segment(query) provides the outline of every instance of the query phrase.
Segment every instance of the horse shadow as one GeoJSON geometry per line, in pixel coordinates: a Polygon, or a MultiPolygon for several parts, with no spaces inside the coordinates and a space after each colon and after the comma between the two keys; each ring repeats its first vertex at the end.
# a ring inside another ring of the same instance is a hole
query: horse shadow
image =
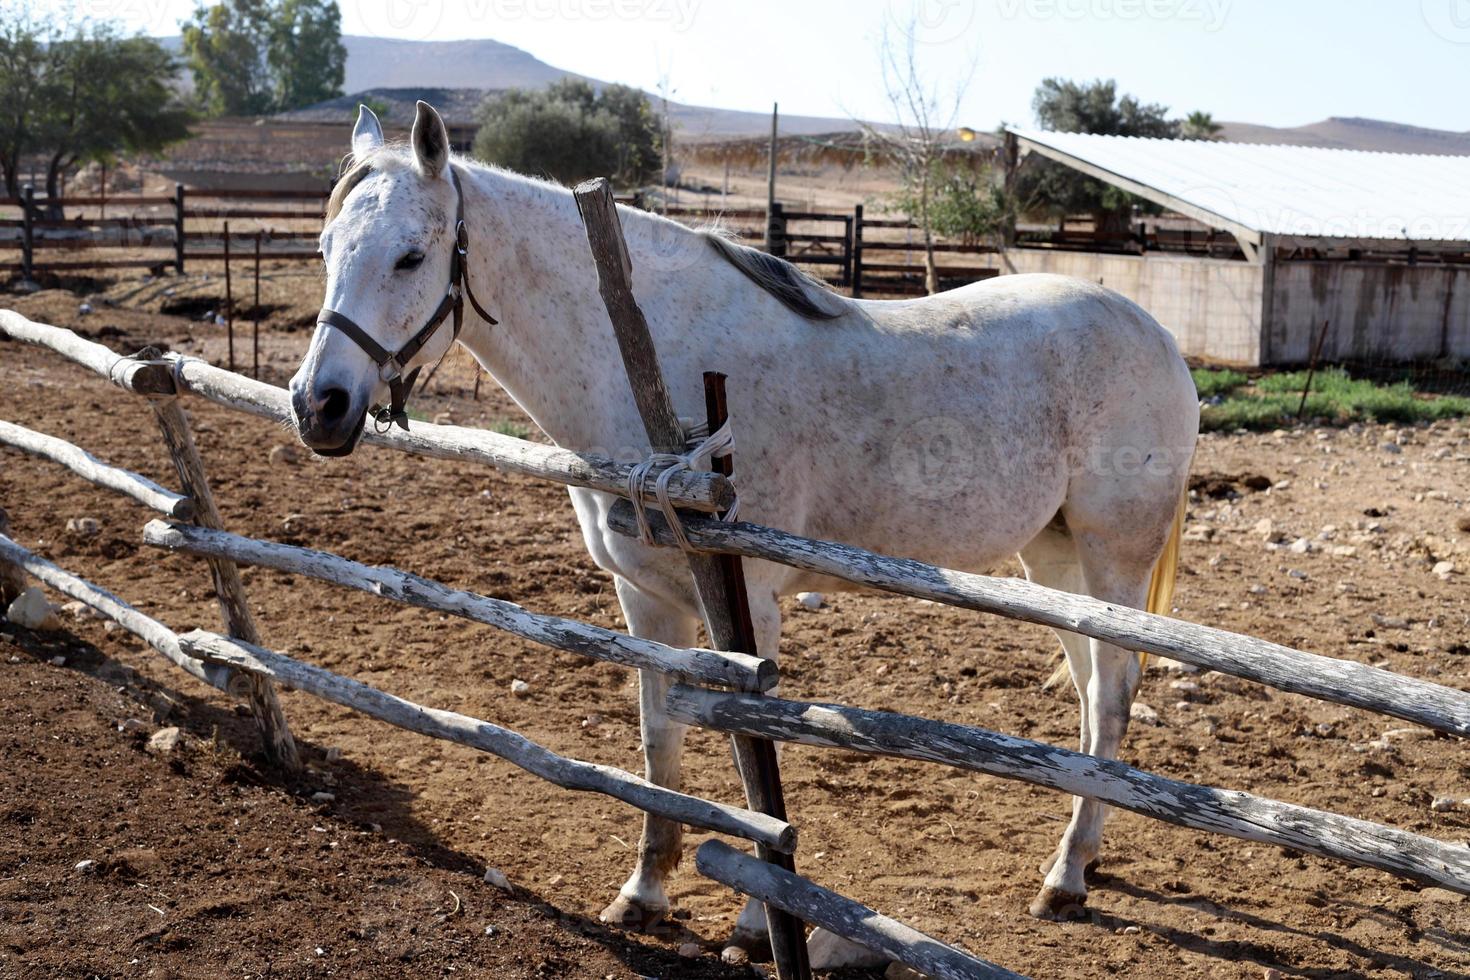
{"type": "MultiPolygon", "coordinates": [[[[270,788],[306,806],[321,809],[311,797],[323,787],[322,772],[334,774],[333,791],[371,802],[371,823],[348,812],[331,812],[331,818],[404,844],[414,856],[435,868],[480,879],[485,861],[454,848],[412,813],[416,791],[381,771],[344,757],[328,760],[326,748],[296,734],[296,744],[304,765],[301,773],[293,776],[271,765],[263,754],[259,732],[247,708],[242,705],[227,707],[206,695],[195,694],[142,674],[88,642],[65,631],[40,632],[5,623],[11,650],[45,663],[64,656],[64,669],[92,676],[136,704],[138,721],[151,716],[154,725],[174,726],[215,749],[223,780],[270,788]]],[[[561,908],[551,900],[518,884],[512,897],[496,891],[494,900],[518,903],[551,926],[563,932],[596,943],[637,975],[719,980],[759,974],[733,968],[708,957],[692,959],[679,955],[671,945],[706,942],[675,917],[658,924],[648,933],[634,934],[616,929],[586,915],[561,908]]]]}

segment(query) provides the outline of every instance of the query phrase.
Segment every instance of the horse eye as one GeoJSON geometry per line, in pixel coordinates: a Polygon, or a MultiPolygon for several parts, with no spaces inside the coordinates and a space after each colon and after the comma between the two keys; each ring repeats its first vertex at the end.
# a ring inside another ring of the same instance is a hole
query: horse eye
{"type": "Polygon", "coordinates": [[[397,262],[395,266],[396,270],[411,270],[417,268],[423,261],[425,256],[423,252],[416,250],[412,250],[401,257],[397,262]]]}

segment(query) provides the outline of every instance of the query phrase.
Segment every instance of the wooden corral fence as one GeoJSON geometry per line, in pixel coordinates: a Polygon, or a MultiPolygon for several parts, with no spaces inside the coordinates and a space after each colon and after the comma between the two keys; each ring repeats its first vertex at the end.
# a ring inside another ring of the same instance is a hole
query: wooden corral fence
{"type": "MultiPolygon", "coordinates": [[[[235,535],[222,528],[178,397],[186,394],[280,422],[290,418],[287,392],[188,357],[147,351],[126,358],[64,330],[0,310],[0,335],[54,350],[152,402],[184,492],[176,493],[96,459],[71,444],[13,425],[0,426],[0,443],[40,456],[163,514],[143,529],[146,543],[208,561],[224,617],[224,633],[176,633],[117,598],[0,535],[0,571],[22,572],[112,618],[197,679],[249,700],[271,756],[294,765],[296,751],[273,689],[278,682],[415,732],[486,750],[562,787],[603,793],[652,814],[755,843],[757,859],[712,840],[698,848],[697,871],[766,903],[779,977],[808,977],[802,923],[816,924],[937,978],[1014,977],[1010,972],[924,935],[798,875],[795,869],[796,832],[785,815],[773,740],[934,762],[1081,795],[1176,825],[1273,844],[1470,895],[1470,847],[1251,794],[1192,784],[1056,746],[940,720],[767,696],[777,677],[773,665],[752,655],[740,558],[772,561],[881,590],[1064,629],[1332,702],[1371,710],[1456,736],[1470,735],[1470,694],[1422,680],[1010,579],[959,572],[721,517],[733,500],[726,459],[720,472],[677,472],[669,481],[713,649],[676,649],[446,586],[396,569],[368,566],[328,553],[235,535]],[[667,707],[676,720],[732,735],[748,804],[743,808],[663,789],[627,772],[563,757],[490,722],[413,703],[266,648],[253,629],[236,568],[238,562],[273,568],[473,620],[558,649],[673,676],[667,707]]],[[[631,492],[646,508],[652,495],[628,484],[630,467],[608,459],[535,444],[480,430],[415,422],[412,431],[366,432],[367,443],[420,455],[475,460],[514,472],[618,495],[608,526],[621,534],[639,533],[631,492]]],[[[685,434],[671,408],[645,322],[629,287],[627,258],[608,186],[599,181],[577,189],[600,284],[638,407],[654,451],[682,452],[685,434]]],[[[644,514],[656,545],[673,546],[676,536],[660,508],[644,514]]],[[[721,386],[709,379],[710,423],[722,422],[721,386]]]]}
{"type": "MultiPolygon", "coordinates": [[[[113,195],[38,199],[29,185],[20,199],[0,200],[0,206],[20,207],[21,217],[0,219],[0,247],[19,248],[19,260],[0,262],[0,271],[18,272],[25,281],[39,273],[112,268],[142,268],[183,274],[190,261],[228,262],[233,259],[317,260],[315,245],[327,192],[273,189],[191,190],[178,183],[172,196],[113,195]],[[95,250],[157,250],[156,256],[60,258],[51,255],[95,250]],[[46,219],[37,215],[51,209],[82,209],[71,219],[46,219]]],[[[773,253],[808,268],[825,281],[854,295],[919,295],[924,293],[923,250],[916,225],[905,219],[865,217],[863,204],[848,212],[790,210],[778,201],[769,214],[763,209],[717,209],[671,206],[658,209],[665,216],[693,225],[718,223],[747,243],[763,247],[768,239],[773,253]]],[[[952,257],[983,256],[996,250],[985,244],[939,242],[934,247],[941,257],[940,289],[949,289],[999,274],[996,266],[952,264],[952,257]]],[[[644,208],[643,196],[633,195],[619,202],[644,208]]]]}
{"type": "Polygon", "coordinates": [[[0,200],[0,205],[20,209],[21,217],[0,219],[0,243],[20,250],[19,260],[0,263],[0,270],[20,273],[24,280],[34,279],[34,273],[114,268],[172,269],[182,275],[189,260],[214,261],[243,258],[258,249],[266,258],[296,260],[319,258],[315,243],[326,197],[325,192],[277,189],[189,190],[179,183],[173,195],[72,196],[53,200],[36,198],[32,186],[26,185],[21,198],[0,200]],[[36,253],[63,253],[96,250],[158,250],[156,255],[110,259],[91,256],[80,259],[54,258],[36,253]],[[54,210],[83,209],[72,218],[42,218],[41,213],[54,210]],[[235,234],[229,234],[229,219],[236,219],[235,234]],[[209,228],[189,227],[208,222],[209,228]],[[312,227],[298,227],[303,221],[312,227]]]}

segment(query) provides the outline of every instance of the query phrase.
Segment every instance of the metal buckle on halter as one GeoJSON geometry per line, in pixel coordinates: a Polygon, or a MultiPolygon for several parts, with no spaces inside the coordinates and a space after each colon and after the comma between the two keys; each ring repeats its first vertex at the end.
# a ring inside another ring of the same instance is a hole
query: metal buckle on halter
{"type": "Polygon", "coordinates": [[[456,225],[455,234],[455,247],[457,254],[463,257],[467,256],[468,240],[467,228],[463,220],[459,220],[456,225]]]}

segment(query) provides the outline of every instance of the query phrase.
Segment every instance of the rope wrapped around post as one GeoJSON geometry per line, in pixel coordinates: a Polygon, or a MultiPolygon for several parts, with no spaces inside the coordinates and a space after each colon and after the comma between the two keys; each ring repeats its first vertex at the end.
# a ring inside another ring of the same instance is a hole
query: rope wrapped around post
{"type": "MultiPolygon", "coordinates": [[[[637,464],[629,471],[627,483],[627,498],[633,501],[644,500],[649,494],[647,481],[657,467],[663,466],[655,480],[652,493],[678,546],[687,553],[695,550],[684,534],[681,521],[670,494],[670,482],[679,472],[704,470],[715,459],[731,455],[734,448],[733,430],[728,420],[712,434],[705,423],[686,428],[686,452],[682,454],[653,452],[648,458],[637,464]]],[[[635,507],[639,541],[650,546],[655,544],[654,530],[643,507],[635,507]]],[[[719,516],[722,521],[738,520],[739,500],[738,491],[729,508],[719,516]]]]}

